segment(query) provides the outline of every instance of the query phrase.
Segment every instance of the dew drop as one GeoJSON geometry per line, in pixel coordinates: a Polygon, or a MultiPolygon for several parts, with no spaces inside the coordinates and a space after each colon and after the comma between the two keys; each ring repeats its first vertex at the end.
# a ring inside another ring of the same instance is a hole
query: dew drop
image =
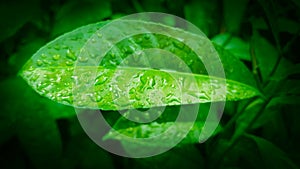
{"type": "Polygon", "coordinates": [[[30,80],[33,81],[38,81],[36,80],[40,77],[38,76],[40,75],[36,74],[32,76],[30,80]]]}
{"type": "Polygon", "coordinates": [[[192,59],[190,59],[187,61],[187,65],[190,66],[193,64],[194,60],[192,59]]]}
{"type": "Polygon", "coordinates": [[[66,65],[68,66],[72,66],[73,64],[74,63],[70,61],[66,61],[66,65]]]}
{"type": "Polygon", "coordinates": [[[42,66],[43,65],[43,61],[38,59],[36,62],[38,66],[42,66]]]}
{"type": "Polygon", "coordinates": [[[96,43],[96,39],[92,38],[91,41],[92,43],[96,43]]]}
{"type": "Polygon", "coordinates": [[[53,47],[55,48],[53,49],[60,50],[61,47],[57,44],[53,47]]]}
{"type": "Polygon", "coordinates": [[[45,60],[44,58],[43,63],[47,65],[51,65],[54,64],[50,61],[46,59],[45,60]]]}
{"type": "Polygon", "coordinates": [[[115,58],[116,54],[112,52],[111,52],[109,56],[112,58],[115,58]]]}
{"type": "Polygon", "coordinates": [[[140,43],[144,40],[141,38],[137,38],[136,41],[138,43],[140,43]]]}
{"type": "Polygon", "coordinates": [[[75,56],[74,52],[69,49],[68,49],[66,54],[67,58],[72,59],[70,60],[76,61],[77,57],[75,56]]]}
{"type": "Polygon", "coordinates": [[[175,52],[175,48],[173,46],[171,49],[170,47],[170,52],[174,53],[175,52]]]}
{"type": "Polygon", "coordinates": [[[96,92],[90,95],[92,101],[97,102],[103,101],[101,100],[103,99],[99,93],[96,92]]]}
{"type": "Polygon", "coordinates": [[[97,33],[98,38],[102,38],[103,36],[101,33],[97,33]]]}
{"type": "Polygon", "coordinates": [[[144,39],[149,40],[151,36],[149,35],[151,34],[145,34],[144,37],[144,39]]]}
{"type": "Polygon", "coordinates": [[[42,54],[41,55],[42,58],[46,58],[46,56],[44,53],[42,54]]]}
{"type": "Polygon", "coordinates": [[[63,98],[62,96],[62,101],[64,102],[68,102],[66,103],[70,104],[72,103],[72,100],[70,96],[64,96],[63,98]]]}
{"type": "Polygon", "coordinates": [[[178,48],[181,49],[183,48],[185,44],[181,42],[177,41],[173,41],[173,45],[178,48]]]}
{"type": "Polygon", "coordinates": [[[59,60],[60,59],[60,55],[58,54],[56,54],[51,57],[55,60],[59,60]]]}
{"type": "Polygon", "coordinates": [[[100,75],[102,76],[97,77],[95,83],[95,85],[100,85],[106,82],[108,78],[106,76],[100,75]]]}
{"type": "Polygon", "coordinates": [[[88,57],[80,56],[78,59],[79,62],[84,62],[84,63],[88,61],[88,57]]]}

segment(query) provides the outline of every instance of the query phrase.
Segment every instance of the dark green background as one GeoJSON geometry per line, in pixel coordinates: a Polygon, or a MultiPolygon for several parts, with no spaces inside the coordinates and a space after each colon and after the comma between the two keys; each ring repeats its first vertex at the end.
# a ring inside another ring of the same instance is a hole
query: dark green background
{"type": "Polygon", "coordinates": [[[299,63],[300,1],[296,0],[210,0],[113,0],[109,1],[99,0],[32,0],[24,1],[10,0],[6,2],[2,0],[0,4],[0,94],[1,98],[0,117],[0,168],[36,169],[53,168],[73,169],[88,168],[205,168],[296,168],[300,166],[300,117],[299,113],[300,85],[299,81],[300,69],[299,63]],[[201,29],[207,36],[237,57],[253,72],[259,88],[269,101],[260,102],[256,100],[246,109],[242,107],[255,99],[244,100],[237,102],[227,102],[221,125],[224,130],[202,144],[193,144],[175,148],[168,152],[155,157],[143,159],[132,159],[120,157],[106,152],[93,143],[82,130],[77,120],[73,108],[55,103],[36,94],[17,74],[25,62],[41,47],[61,34],[90,23],[118,18],[129,14],[146,11],[170,13],[186,19],[201,29]]]}

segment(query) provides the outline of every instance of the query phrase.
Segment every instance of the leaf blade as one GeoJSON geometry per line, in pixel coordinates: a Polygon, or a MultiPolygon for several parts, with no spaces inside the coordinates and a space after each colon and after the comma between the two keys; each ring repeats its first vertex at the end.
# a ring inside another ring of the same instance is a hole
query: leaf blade
{"type": "MultiPolygon", "coordinates": [[[[177,61],[171,58],[166,59],[168,64],[162,64],[157,68],[167,68],[176,71],[148,69],[140,68],[148,58],[139,57],[137,61],[133,57],[130,61],[129,66],[121,64],[122,58],[116,57],[113,49],[107,53],[108,59],[102,61],[99,66],[77,66],[76,62],[84,62],[81,57],[80,52],[82,52],[87,41],[93,36],[100,36],[96,31],[100,29],[109,22],[102,22],[89,25],[77,29],[60,37],[41,48],[25,65],[20,74],[38,93],[60,103],[77,107],[111,110],[134,108],[147,108],[155,106],[186,104],[217,101],[234,100],[244,99],[261,94],[252,86],[234,81],[222,79],[206,75],[207,73],[201,59],[180,41],[167,36],[151,34],[141,35],[150,40],[141,44],[137,42],[131,43],[127,41],[138,41],[139,36],[124,42],[116,44],[117,48],[128,53],[128,46],[140,44],[136,47],[149,48],[159,46],[166,50],[172,51],[187,64],[193,73],[184,73],[185,70],[179,66],[176,66],[177,61]],[[143,92],[145,88],[160,90],[161,87],[163,92],[158,98],[150,100],[154,94],[152,89],[147,93],[143,92]],[[111,89],[113,85],[117,85],[118,89],[124,92],[118,93],[113,93],[111,89]],[[124,86],[129,79],[134,80],[134,86],[124,86]],[[129,88],[138,92],[140,96],[134,95],[131,97],[129,88]],[[171,47],[161,46],[167,41],[172,41],[172,43],[166,43],[171,47]],[[187,81],[187,86],[181,85],[182,81],[187,81]],[[103,99],[105,103],[93,103],[103,99]],[[157,79],[161,86],[154,84],[157,79]],[[174,89],[186,91],[180,93],[174,89]],[[76,85],[78,78],[81,84],[76,85]],[[93,70],[97,70],[97,74],[93,74],[93,70]],[[163,83],[169,84],[166,87],[163,83]],[[115,101],[116,98],[122,101],[115,101]],[[185,96],[179,98],[181,94],[185,96]],[[170,96],[171,101],[167,101],[170,96]],[[96,86],[100,84],[101,88],[96,86]],[[139,101],[142,97],[143,101],[139,101]],[[137,62],[140,64],[134,65],[137,62]]],[[[203,50],[203,54],[209,55],[210,49],[209,43],[204,37],[195,35],[181,30],[165,26],[163,28],[171,32],[167,35],[174,36],[178,34],[183,37],[189,37],[203,40],[204,45],[203,50]]],[[[248,70],[242,66],[230,66],[227,56],[222,56],[222,61],[225,66],[227,77],[235,70],[248,70]]],[[[133,26],[137,24],[143,28],[144,23],[149,30],[163,27],[163,25],[145,22],[125,21],[133,26]]],[[[151,59],[152,64],[157,64],[163,61],[155,59],[151,59]]],[[[213,67],[216,61],[210,61],[208,66],[213,67]]],[[[161,58],[164,58],[164,54],[158,53],[161,58]]],[[[252,75],[244,71],[247,77],[252,75]]],[[[236,65],[241,61],[235,60],[236,65]]],[[[192,39],[186,43],[194,42],[192,39]]],[[[90,57],[94,57],[92,52],[90,57]]],[[[218,52],[223,50],[218,49],[218,52]]]]}

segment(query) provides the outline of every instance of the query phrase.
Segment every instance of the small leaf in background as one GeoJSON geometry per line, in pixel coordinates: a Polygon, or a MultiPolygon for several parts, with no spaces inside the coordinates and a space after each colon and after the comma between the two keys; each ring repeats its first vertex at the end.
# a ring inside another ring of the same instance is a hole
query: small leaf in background
{"type": "Polygon", "coordinates": [[[225,27],[226,31],[230,32],[231,33],[235,33],[239,32],[240,27],[241,23],[243,20],[244,13],[245,13],[248,2],[248,0],[241,0],[237,1],[233,0],[223,0],[223,6],[225,27]]]}
{"type": "Polygon", "coordinates": [[[262,161],[261,157],[260,157],[255,144],[250,141],[250,140],[243,137],[242,136],[229,152],[225,156],[221,156],[221,160],[222,160],[221,166],[231,166],[231,168],[265,168],[265,166],[262,162],[262,161]]]}
{"type": "Polygon", "coordinates": [[[253,38],[254,48],[255,55],[257,59],[258,63],[258,66],[260,70],[263,80],[267,80],[269,76],[275,65],[276,61],[279,56],[279,54],[276,48],[269,42],[257,33],[255,33],[252,38],[253,38]]]}
{"type": "Polygon", "coordinates": [[[10,139],[10,140],[3,144],[1,142],[0,155],[1,160],[0,167],[2,169],[25,169],[33,166],[29,165],[25,156],[22,148],[18,143],[18,140],[15,138],[10,139]]]}
{"type": "Polygon", "coordinates": [[[300,29],[300,23],[298,22],[294,22],[296,21],[286,18],[281,17],[283,18],[278,18],[278,24],[279,28],[278,28],[280,32],[287,32],[291,34],[295,34],[299,33],[300,29]]]}
{"type": "Polygon", "coordinates": [[[77,168],[92,169],[99,168],[112,169],[114,168],[114,164],[111,157],[110,157],[109,153],[102,149],[84,134],[83,130],[81,134],[82,135],[72,135],[69,141],[65,150],[62,165],[63,163],[62,168],[67,169],[73,169],[77,168]]]}
{"type": "Polygon", "coordinates": [[[167,147],[170,145],[174,145],[174,140],[176,144],[177,142],[178,138],[184,138],[184,139],[181,144],[188,144],[199,143],[199,138],[203,124],[204,123],[197,122],[194,124],[189,133],[187,136],[183,135],[190,127],[192,125],[188,122],[178,122],[180,123],[170,122],[162,123],[160,124],[156,122],[153,122],[149,124],[143,124],[135,127],[131,127],[114,131],[109,132],[104,138],[104,140],[110,139],[114,139],[119,140],[125,143],[125,148],[126,146],[126,142],[128,142],[127,138],[140,138],[149,138],[158,136],[163,133],[167,132],[168,137],[163,138],[162,137],[160,142],[157,142],[157,144],[153,144],[153,142],[149,144],[149,141],[139,141],[136,143],[142,146],[155,147],[167,147]]]}
{"type": "MultiPolygon", "coordinates": [[[[177,121],[176,119],[178,116],[177,108],[182,109],[187,113],[193,111],[194,106],[190,105],[186,105],[173,107],[166,107],[160,116],[156,114],[161,108],[158,107],[149,109],[148,111],[143,113],[139,112],[140,114],[137,118],[132,121],[132,113],[136,114],[133,110],[129,110],[123,114],[113,126],[113,129],[103,137],[104,140],[111,139],[115,140],[119,140],[122,144],[127,153],[137,153],[135,149],[141,150],[141,155],[143,155],[143,149],[147,150],[159,147],[169,147],[176,144],[178,141],[177,147],[183,146],[187,144],[196,144],[206,139],[212,135],[218,134],[221,130],[221,126],[218,125],[216,120],[211,119],[207,120],[207,115],[209,111],[215,111],[210,113],[216,113],[216,110],[208,110],[211,108],[206,104],[201,104],[199,107],[198,117],[195,123],[188,121],[177,121]],[[149,123],[139,123],[142,122],[147,121],[147,118],[153,119],[153,116],[159,116],[160,117],[149,123]],[[210,124],[211,125],[218,126],[211,134],[210,124]]],[[[214,107],[210,109],[217,109],[214,107]]]]}
{"type": "Polygon", "coordinates": [[[252,18],[250,22],[251,22],[252,28],[256,30],[267,30],[268,28],[268,26],[265,20],[263,19],[265,18],[260,17],[256,18],[255,16],[254,18],[252,18]]]}
{"type": "Polygon", "coordinates": [[[27,42],[26,44],[20,46],[16,53],[12,54],[9,59],[9,63],[14,69],[15,73],[17,73],[22,67],[30,57],[31,56],[41,47],[46,43],[44,39],[36,37],[34,37],[31,42],[27,42]]]}
{"type": "Polygon", "coordinates": [[[265,13],[268,23],[269,26],[274,38],[276,47],[280,44],[279,33],[279,29],[278,20],[277,20],[279,12],[281,12],[282,8],[279,8],[277,1],[259,0],[258,1],[262,7],[265,13]]]}
{"type": "Polygon", "coordinates": [[[286,59],[284,58],[282,58],[280,63],[279,64],[277,69],[274,74],[271,78],[273,80],[277,80],[277,81],[292,77],[292,76],[296,75],[296,76],[300,74],[300,64],[294,64],[286,59]]]}
{"type": "Polygon", "coordinates": [[[236,121],[236,124],[234,134],[232,137],[232,141],[234,141],[243,134],[244,134],[247,129],[252,125],[252,122],[257,115],[257,114],[261,108],[261,107],[264,103],[264,100],[260,99],[257,99],[254,101],[246,107],[246,108],[238,118],[236,121]]]}
{"type": "Polygon", "coordinates": [[[256,136],[254,135],[247,134],[246,137],[254,141],[256,144],[262,158],[266,167],[269,168],[291,168],[296,169],[298,168],[294,163],[288,156],[288,155],[275,145],[267,140],[264,139],[256,136]]]}
{"type": "Polygon", "coordinates": [[[56,121],[43,106],[41,97],[29,88],[25,87],[26,86],[20,78],[16,78],[11,80],[7,81],[6,86],[1,86],[6,88],[8,93],[4,96],[7,103],[8,109],[1,112],[9,114],[12,118],[14,126],[16,133],[12,130],[10,130],[11,134],[16,135],[19,141],[26,153],[32,164],[37,168],[55,168],[59,163],[61,152],[61,143],[60,134],[56,125],[56,121]]]}
{"type": "Polygon", "coordinates": [[[159,1],[147,0],[140,1],[138,0],[134,0],[131,2],[138,3],[140,2],[141,9],[138,9],[136,4],[135,6],[136,10],[140,12],[148,11],[161,12],[165,12],[165,9],[163,5],[164,5],[163,1],[157,0],[159,1]],[[141,11],[142,10],[144,11],[141,11]]]}
{"type": "Polygon", "coordinates": [[[197,149],[194,145],[186,145],[179,148],[174,148],[169,151],[159,155],[151,157],[138,159],[134,160],[137,165],[133,168],[140,169],[138,168],[153,169],[164,168],[164,169],[185,168],[194,169],[205,168],[205,163],[203,155],[197,149]]]}
{"type": "Polygon", "coordinates": [[[298,6],[299,9],[300,7],[300,2],[297,0],[290,0],[297,6],[298,6]]]}
{"type": "Polygon", "coordinates": [[[18,138],[21,144],[26,151],[26,153],[29,157],[30,160],[36,168],[40,169],[44,169],[48,168],[50,169],[57,168],[60,164],[61,157],[62,153],[62,145],[59,131],[57,127],[56,121],[46,112],[39,110],[29,109],[18,113],[22,113],[19,118],[16,125],[18,138]]]}
{"type": "Polygon", "coordinates": [[[22,1],[15,0],[11,0],[9,1],[1,1],[0,4],[0,21],[1,19],[0,26],[1,31],[0,36],[0,42],[11,36],[12,36],[25,24],[40,15],[41,12],[40,7],[40,3],[38,0],[22,1]]]}
{"type": "Polygon", "coordinates": [[[189,3],[184,6],[184,14],[186,19],[195,25],[200,29],[209,37],[215,34],[219,31],[219,19],[221,15],[219,12],[219,8],[220,8],[219,4],[221,4],[216,1],[218,0],[206,1],[202,0],[198,1],[193,0],[195,1],[190,1],[189,3]]]}
{"type": "Polygon", "coordinates": [[[53,31],[52,32],[52,37],[56,37],[56,36],[61,34],[72,30],[80,26],[100,21],[111,16],[111,13],[110,2],[108,1],[86,0],[88,1],[78,0],[73,0],[71,1],[67,1],[59,10],[56,15],[56,20],[53,31]]]}
{"type": "Polygon", "coordinates": [[[296,80],[292,79],[290,80],[286,80],[282,85],[280,89],[280,91],[278,91],[278,95],[280,96],[285,95],[289,96],[298,95],[299,97],[300,93],[300,80],[296,80]]]}
{"type": "Polygon", "coordinates": [[[213,37],[212,40],[213,42],[227,50],[231,53],[236,57],[242,60],[245,60],[250,61],[251,59],[250,53],[249,44],[238,37],[233,37],[231,34],[227,33],[222,33],[224,34],[219,34],[213,37]]]}

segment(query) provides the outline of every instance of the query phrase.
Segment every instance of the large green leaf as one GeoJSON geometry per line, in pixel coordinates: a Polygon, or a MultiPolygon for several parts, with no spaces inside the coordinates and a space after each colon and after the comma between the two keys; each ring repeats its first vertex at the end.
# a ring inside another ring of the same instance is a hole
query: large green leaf
{"type": "Polygon", "coordinates": [[[296,169],[298,168],[295,164],[288,156],[285,152],[284,152],[278,147],[272,143],[265,139],[253,135],[247,134],[245,136],[255,142],[259,151],[264,163],[267,168],[292,168],[296,169]]]}
{"type": "MultiPolygon", "coordinates": [[[[213,69],[216,65],[216,60],[209,60],[205,65],[200,61],[212,54],[212,44],[203,37],[178,29],[150,22],[128,21],[128,26],[145,28],[150,30],[154,28],[158,29],[161,28],[165,29],[169,36],[161,34],[140,34],[125,38],[114,46],[107,52],[99,66],[74,66],[78,63],[88,63],[99,53],[90,53],[89,59],[79,53],[89,48],[84,44],[93,36],[102,36],[96,31],[109,22],[102,22],[85,26],[75,30],[60,37],[41,48],[25,65],[20,74],[38,93],[60,103],[77,107],[94,108],[108,110],[113,110],[133,108],[147,108],[157,106],[187,104],[203,102],[210,102],[230,100],[237,100],[249,98],[259,94],[255,88],[245,84],[233,81],[207,75],[206,67],[213,69]],[[183,62],[179,62],[173,58],[169,58],[162,53],[149,52],[147,56],[131,55],[124,66],[122,61],[131,54],[140,49],[150,49],[157,48],[170,52],[180,58],[183,62]],[[199,51],[203,56],[198,57],[194,51],[187,45],[193,42],[200,47],[199,51]],[[144,68],[147,64],[154,65],[158,68],[162,68],[167,70],[144,68]],[[187,39],[185,42],[179,40],[173,37],[178,35],[187,39]],[[192,73],[185,71],[186,64],[192,73]],[[149,55],[154,55],[158,57],[148,56],[149,55]],[[224,92],[227,86],[226,95],[224,92]],[[167,58],[162,62],[162,58],[167,58]],[[93,71],[98,72],[93,75],[93,71]]],[[[228,56],[221,58],[226,73],[230,78],[230,73],[239,72],[245,79],[252,78],[247,72],[246,68],[239,66],[238,60],[231,60],[228,56]]],[[[223,54],[223,50],[217,49],[219,51],[223,54]]],[[[96,43],[96,47],[101,45],[96,43]]],[[[110,33],[115,36],[113,31],[110,33]]]]}

